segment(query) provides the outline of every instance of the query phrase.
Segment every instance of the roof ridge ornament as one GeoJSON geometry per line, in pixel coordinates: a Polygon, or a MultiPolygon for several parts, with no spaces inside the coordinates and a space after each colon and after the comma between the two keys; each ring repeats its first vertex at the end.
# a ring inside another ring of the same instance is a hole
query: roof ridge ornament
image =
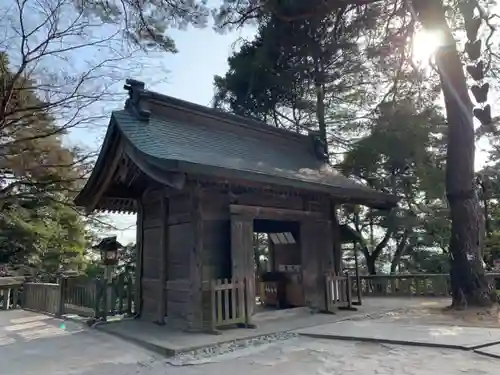
{"type": "Polygon", "coordinates": [[[125,103],[125,109],[135,116],[141,121],[148,122],[151,114],[151,112],[143,108],[141,104],[141,99],[147,98],[147,93],[145,89],[145,84],[144,82],[132,79],[127,79],[125,84],[124,89],[128,91],[129,97],[125,103]]]}

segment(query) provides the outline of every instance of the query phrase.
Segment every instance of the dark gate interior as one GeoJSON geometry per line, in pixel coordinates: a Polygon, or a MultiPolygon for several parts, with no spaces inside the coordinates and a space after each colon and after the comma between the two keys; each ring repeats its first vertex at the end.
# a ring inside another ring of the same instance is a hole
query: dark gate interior
{"type": "Polygon", "coordinates": [[[302,284],[301,266],[300,223],[291,221],[281,221],[258,219],[254,219],[254,233],[267,233],[268,253],[267,269],[259,271],[256,276],[257,286],[256,284],[257,293],[262,308],[274,307],[278,309],[304,306],[304,294],[302,284]]]}

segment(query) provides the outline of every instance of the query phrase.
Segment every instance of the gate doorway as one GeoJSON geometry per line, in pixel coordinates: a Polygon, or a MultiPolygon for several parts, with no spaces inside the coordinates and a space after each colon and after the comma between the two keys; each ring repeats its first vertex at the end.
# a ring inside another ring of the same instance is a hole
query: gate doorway
{"type": "Polygon", "coordinates": [[[283,309],[304,306],[304,292],[302,284],[302,266],[300,236],[300,222],[255,219],[254,224],[254,238],[258,237],[260,241],[254,247],[254,251],[259,252],[259,261],[264,260],[256,268],[256,289],[258,293],[257,304],[257,310],[268,309],[283,309]],[[265,242],[265,254],[261,254],[263,238],[265,242]]]}

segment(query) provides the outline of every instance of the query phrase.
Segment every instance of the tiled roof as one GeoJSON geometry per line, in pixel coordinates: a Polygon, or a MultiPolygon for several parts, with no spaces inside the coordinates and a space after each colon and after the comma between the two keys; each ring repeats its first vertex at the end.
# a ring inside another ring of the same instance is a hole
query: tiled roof
{"type": "Polygon", "coordinates": [[[170,172],[181,172],[188,175],[213,177],[242,182],[253,182],[268,187],[278,186],[328,194],[342,202],[350,202],[383,208],[395,206],[398,200],[395,196],[374,190],[345,176],[324,161],[328,156],[316,137],[302,135],[274,127],[247,117],[241,117],[145,90],[144,83],[128,79],[125,88],[130,92],[124,110],[113,112],[103,146],[93,171],[85,186],[75,200],[78,204],[91,210],[95,208],[115,169],[119,160],[125,152],[143,172],[163,184],[176,184],[169,180],[170,172]]]}
{"type": "Polygon", "coordinates": [[[314,190],[343,192],[347,195],[361,195],[367,199],[388,200],[395,200],[395,197],[378,192],[348,178],[315,157],[308,142],[293,141],[287,142],[275,142],[272,137],[260,137],[250,134],[243,137],[227,128],[210,127],[201,122],[180,122],[152,114],[147,122],[140,121],[126,110],[113,112],[113,119],[127,140],[142,153],[155,159],[158,166],[164,161],[178,163],[178,169],[195,169],[200,173],[211,167],[209,174],[217,175],[217,171],[226,177],[235,172],[244,173],[244,178],[260,182],[314,190]]]}

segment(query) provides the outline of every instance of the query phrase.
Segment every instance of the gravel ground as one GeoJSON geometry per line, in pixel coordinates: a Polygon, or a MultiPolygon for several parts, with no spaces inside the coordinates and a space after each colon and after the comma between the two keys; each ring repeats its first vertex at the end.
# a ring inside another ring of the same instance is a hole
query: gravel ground
{"type": "MultiPolygon", "coordinates": [[[[14,314],[25,314],[21,317],[14,316],[7,312],[0,314],[0,357],[2,361],[0,375],[216,375],[224,374],[249,375],[316,375],[354,374],[413,375],[498,374],[500,361],[470,352],[418,347],[410,347],[305,338],[291,333],[284,333],[229,343],[185,354],[172,359],[166,359],[114,337],[76,323],[68,322],[64,323],[50,318],[30,313],[13,311],[14,314]]],[[[372,314],[369,318],[379,318],[380,314],[372,314]]],[[[350,320],[363,319],[358,316],[350,320]]]]}
{"type": "Polygon", "coordinates": [[[199,362],[181,366],[173,366],[158,358],[131,364],[103,364],[94,366],[78,374],[85,375],[165,375],[210,375],[229,374],[262,375],[317,375],[356,374],[409,375],[434,375],[440,373],[446,375],[470,374],[475,375],[498,374],[500,361],[469,352],[413,347],[408,347],[327,340],[315,340],[304,338],[294,338],[278,343],[266,344],[213,357],[199,362]]]}
{"type": "Polygon", "coordinates": [[[261,346],[268,346],[272,344],[276,344],[297,337],[297,334],[290,332],[283,332],[270,335],[266,335],[244,340],[240,340],[219,344],[188,352],[182,353],[173,358],[167,360],[167,363],[175,366],[179,366],[203,363],[209,363],[213,357],[229,354],[233,354],[237,355],[239,351],[257,349],[261,346]]]}

